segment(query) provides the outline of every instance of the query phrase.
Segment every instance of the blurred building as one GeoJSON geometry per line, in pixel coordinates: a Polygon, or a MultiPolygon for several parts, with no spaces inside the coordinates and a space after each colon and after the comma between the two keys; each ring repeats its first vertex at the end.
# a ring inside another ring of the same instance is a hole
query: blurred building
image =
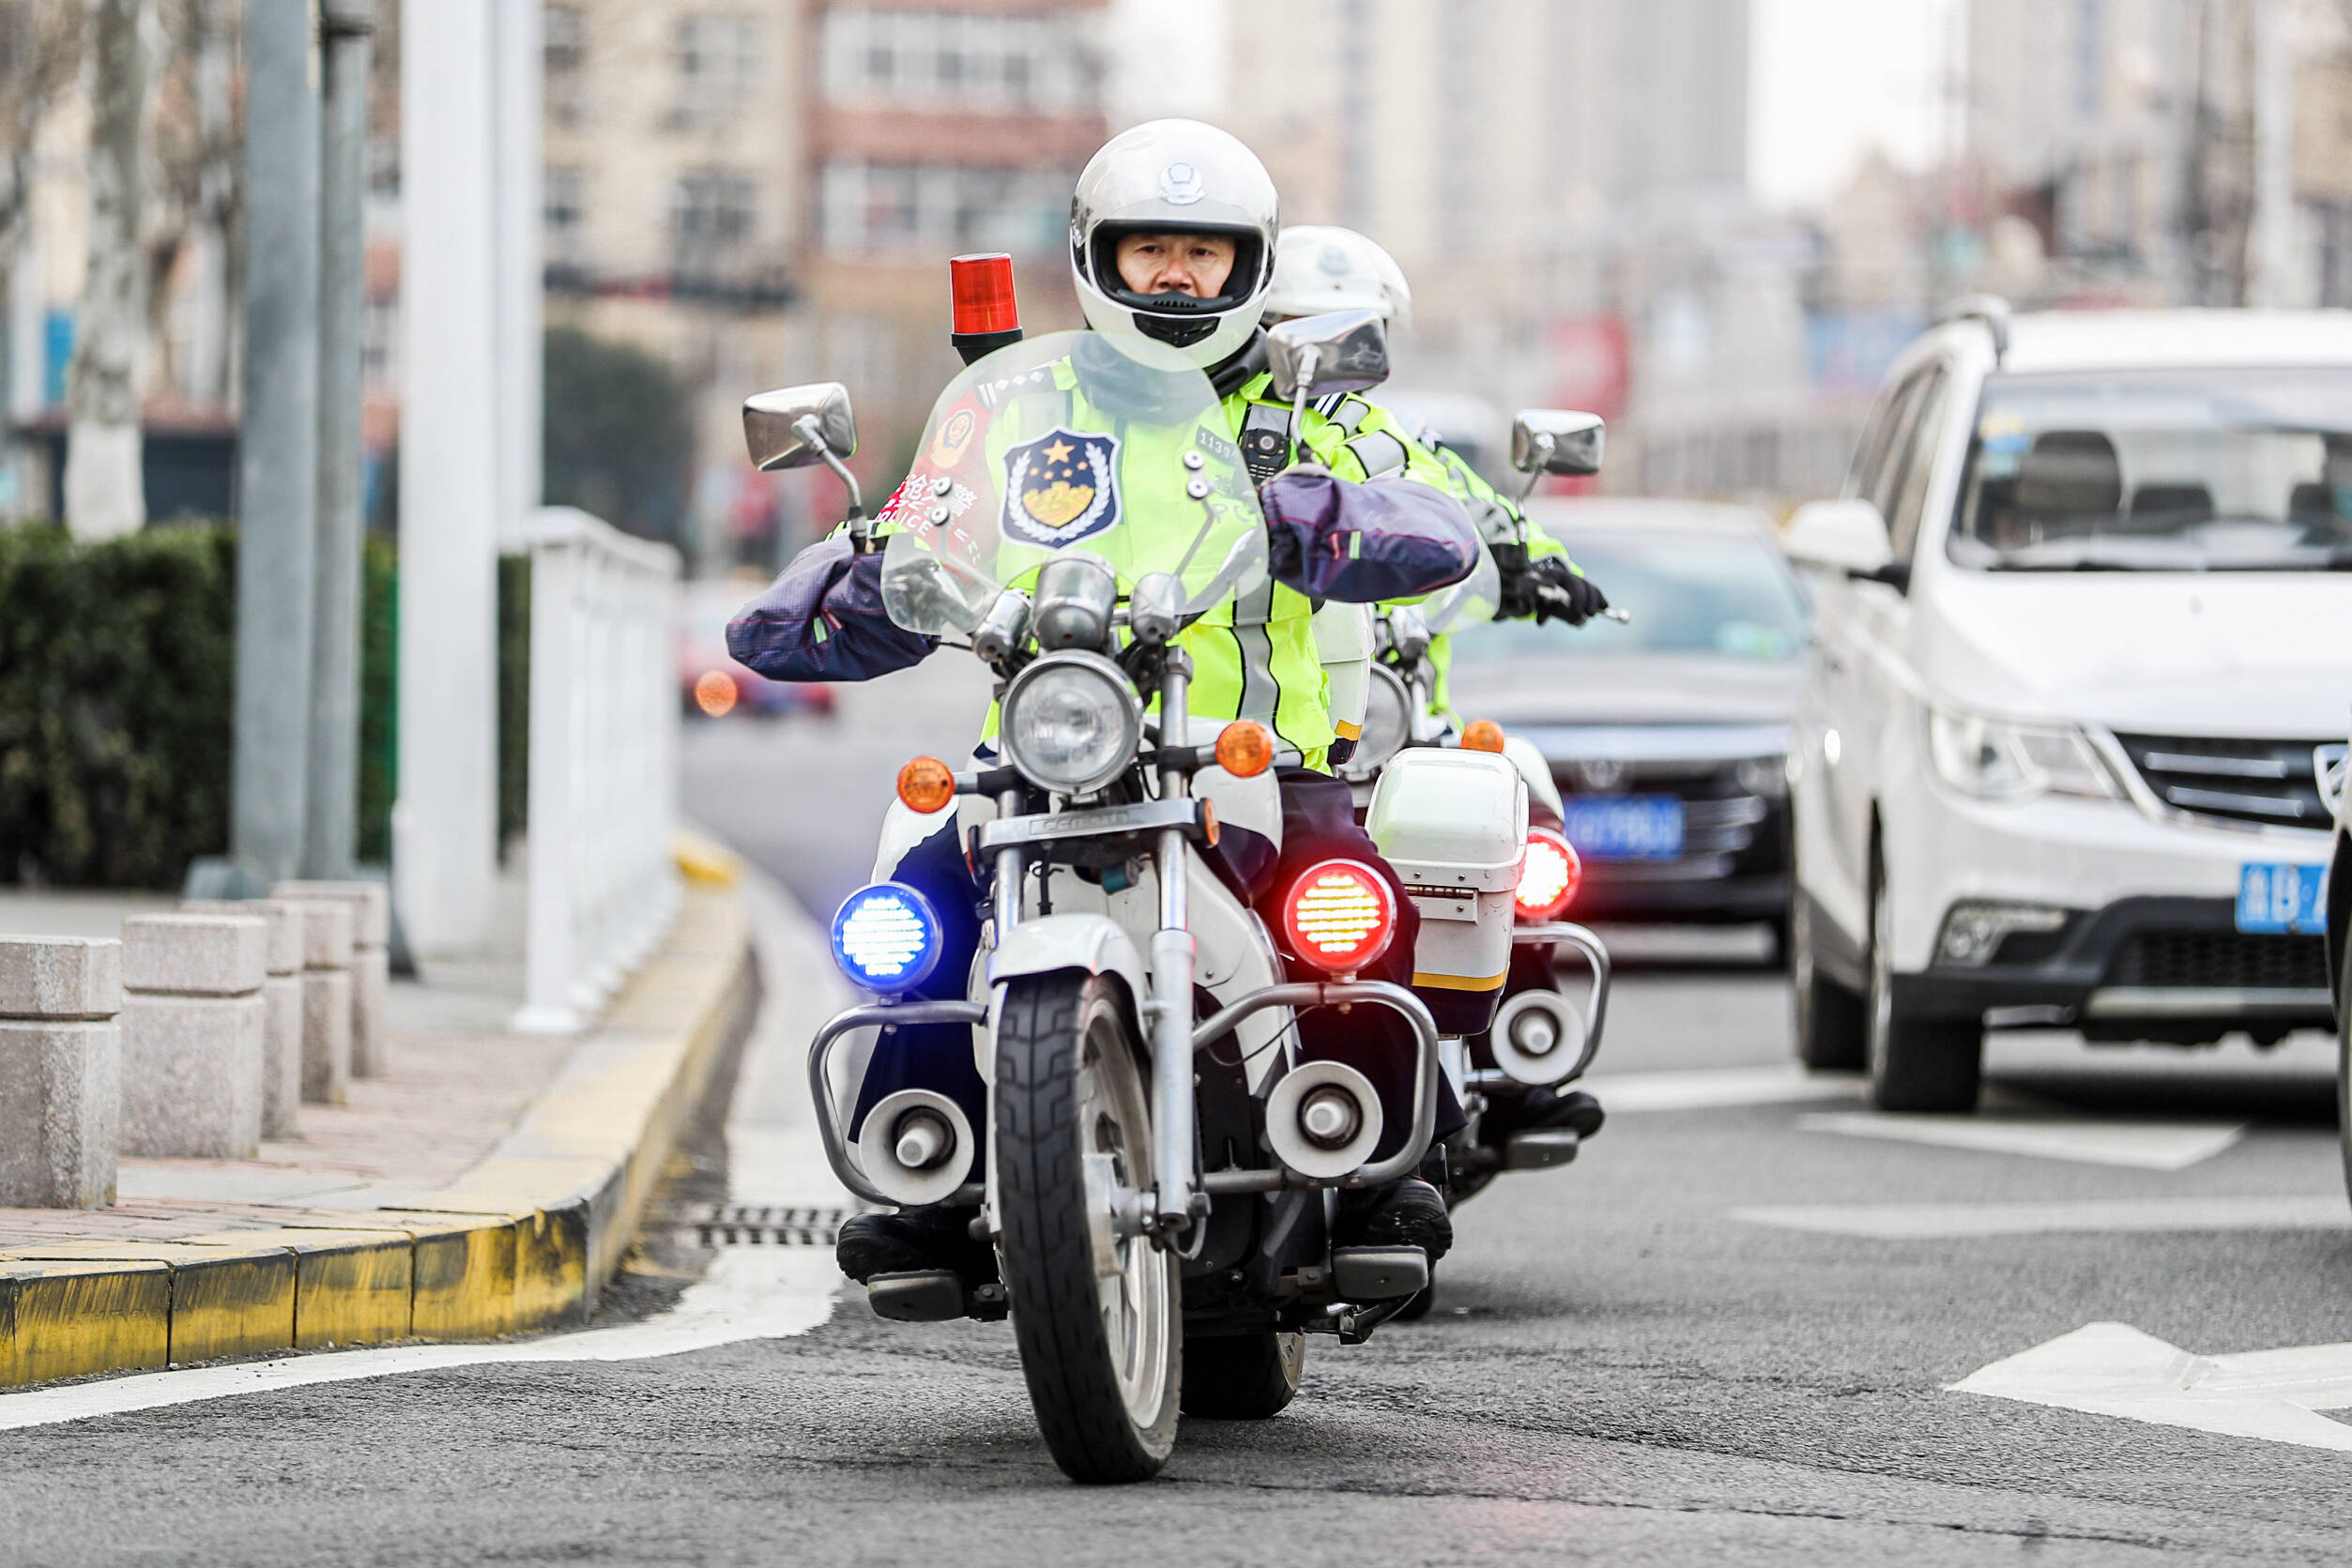
{"type": "Polygon", "coordinates": [[[1104,133],[1092,21],[1100,0],[938,0],[879,5],[812,0],[747,0],[720,10],[702,0],[566,0],[546,9],[544,242],[548,321],[651,350],[689,387],[695,406],[696,463],[682,541],[703,571],[770,558],[838,513],[830,480],[753,475],[742,460],[738,408],[747,393],[791,380],[833,379],[849,385],[861,424],[860,471],[886,482],[956,362],[947,346],[946,258],[976,249],[1015,251],[1033,320],[1067,319],[1060,270],[1033,265],[1058,255],[1072,175],[1104,133]]]}
{"type": "MultiPolygon", "coordinates": [[[[1292,0],[1236,8],[1223,120],[1265,158],[1283,193],[1285,222],[1338,222],[1372,235],[1394,253],[1414,282],[1416,327],[1397,343],[1397,401],[1434,392],[1479,397],[1495,410],[1489,446],[1510,406],[1562,402],[1623,415],[1658,367],[1642,365],[1647,317],[1713,287],[1718,241],[1746,215],[1748,0],[1292,0]]],[[[1717,348],[1710,316],[1701,357],[1717,348]]]]}
{"type": "Polygon", "coordinates": [[[2038,0],[1970,0],[1966,79],[1966,148],[1996,211],[2032,223],[2053,263],[2041,291],[2051,300],[2222,304],[2352,304],[2352,18],[2337,0],[2085,0],[2056,8],[2038,0]],[[2262,213],[2267,160],[2287,205],[2272,240],[2264,235],[2262,213]],[[2275,136],[2266,135],[2266,109],[2275,110],[2275,136]]]}

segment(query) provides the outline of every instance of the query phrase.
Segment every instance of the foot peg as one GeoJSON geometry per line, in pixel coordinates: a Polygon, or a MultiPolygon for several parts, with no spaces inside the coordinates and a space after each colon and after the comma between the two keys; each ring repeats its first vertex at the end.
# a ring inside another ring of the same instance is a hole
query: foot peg
{"type": "Polygon", "coordinates": [[[1526,1131],[1512,1134],[1504,1141],[1503,1168],[1513,1171],[1548,1169],[1572,1163],[1577,1158],[1581,1139],[1574,1128],[1562,1127],[1526,1131]]]}
{"type": "Polygon", "coordinates": [[[1333,1280],[1336,1293],[1346,1302],[1366,1302],[1408,1298],[1428,1287],[1430,1269],[1426,1251],[1419,1246],[1359,1246],[1335,1248],[1332,1254],[1333,1280]]]}
{"type": "Polygon", "coordinates": [[[867,1283],[869,1303],[879,1317],[907,1322],[935,1322],[957,1319],[965,1317],[965,1290],[961,1279],[950,1270],[874,1274],[867,1283]]]}
{"type": "Polygon", "coordinates": [[[985,1321],[1001,1319],[1006,1314],[1006,1296],[1002,1285],[991,1282],[969,1288],[953,1271],[933,1270],[875,1274],[867,1283],[869,1303],[878,1317],[902,1322],[938,1322],[971,1317],[985,1321]]]}

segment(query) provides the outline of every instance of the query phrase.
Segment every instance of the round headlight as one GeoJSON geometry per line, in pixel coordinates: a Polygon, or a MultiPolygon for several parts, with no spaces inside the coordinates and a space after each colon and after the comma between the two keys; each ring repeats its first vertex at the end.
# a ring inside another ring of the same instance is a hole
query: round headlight
{"type": "Polygon", "coordinates": [[[1352,782],[1369,782],[1407,741],[1411,732],[1411,694],[1404,681],[1383,663],[1371,665],[1362,732],[1355,752],[1340,772],[1352,782]]]}
{"type": "Polygon", "coordinates": [[[1141,736],[1142,707],[1131,682],[1116,664],[1099,655],[1072,649],[1040,658],[1015,679],[1000,704],[1000,738],[1005,754],[1021,773],[1041,787],[1065,795],[1091,794],[1113,781],[1137,755],[1141,736]]]}

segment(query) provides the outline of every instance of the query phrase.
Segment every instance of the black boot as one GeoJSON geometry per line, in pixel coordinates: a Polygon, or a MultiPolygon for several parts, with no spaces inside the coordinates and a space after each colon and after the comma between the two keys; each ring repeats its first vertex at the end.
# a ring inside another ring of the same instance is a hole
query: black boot
{"type": "Polygon", "coordinates": [[[1563,1091],[1533,1087],[1508,1101],[1497,1097],[1479,1122],[1480,1142],[1499,1147],[1512,1134],[1541,1129],[1567,1128],[1577,1132],[1580,1141],[1589,1141],[1603,1126],[1606,1115],[1596,1098],[1578,1088],[1563,1091]]]}
{"type": "Polygon", "coordinates": [[[1443,1257],[1453,1241],[1452,1225],[1443,1197],[1428,1181],[1407,1177],[1384,1188],[1342,1193],[1334,1235],[1336,1246],[1416,1246],[1423,1249],[1431,1264],[1443,1257]]]}
{"type": "Polygon", "coordinates": [[[863,1285],[876,1275],[949,1269],[970,1286],[994,1282],[999,1278],[993,1248],[971,1238],[970,1227],[978,1211],[976,1208],[934,1206],[892,1212],[863,1212],[845,1221],[836,1237],[836,1259],[843,1274],[863,1285]]]}

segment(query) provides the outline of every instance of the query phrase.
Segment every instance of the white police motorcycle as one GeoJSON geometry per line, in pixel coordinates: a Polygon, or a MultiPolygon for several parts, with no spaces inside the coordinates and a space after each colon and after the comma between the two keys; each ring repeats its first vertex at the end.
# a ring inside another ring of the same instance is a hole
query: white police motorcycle
{"type": "MultiPolygon", "coordinates": [[[[877,999],[829,1019],[811,1045],[809,1078],[829,1162],[849,1190],[876,1205],[977,1205],[1001,1267],[1002,1296],[973,1299],[952,1272],[876,1275],[867,1290],[878,1314],[913,1321],[1009,1311],[1037,1422],[1056,1460],[1074,1479],[1121,1482],[1153,1475],[1171,1452],[1179,1411],[1267,1417],[1295,1394],[1308,1332],[1358,1343],[1428,1286],[1420,1248],[1332,1245],[1336,1191],[1384,1186],[1420,1167],[1434,1126],[1443,1043],[1429,1007],[1413,989],[1355,977],[1384,952],[1397,920],[1388,884],[1368,866],[1336,859],[1309,867],[1280,898],[1286,948],[1328,978],[1291,982],[1268,926],[1199,858],[1227,825],[1281,842],[1271,739],[1259,725],[1188,720],[1189,657],[1173,637],[1263,581],[1267,535],[1252,484],[1206,375],[1149,342],[1069,332],[1013,344],[973,363],[939,397],[883,542],[882,599],[898,626],[968,648],[998,675],[1000,765],[957,772],[922,757],[901,771],[896,831],[919,835],[949,810],[991,902],[965,1000],[909,999],[939,961],[939,918],[916,889],[879,881],[847,899],[832,924],[836,961],[877,999]],[[1200,517],[1188,540],[1086,517],[1107,487],[1083,437],[1007,459],[995,419],[1076,384],[1094,405],[1116,403],[1127,484],[1154,483],[1138,463],[1165,463],[1165,492],[1188,496],[1200,517]],[[969,1024],[989,1105],[985,1147],[955,1100],[921,1088],[887,1095],[848,1137],[861,1056],[879,1029],[969,1024]],[[1411,1125],[1382,1159],[1383,1110],[1369,1080],[1345,1063],[1300,1058],[1291,1019],[1302,1008],[1370,1006],[1396,1011],[1417,1039],[1411,1125]],[[1008,465],[1031,521],[1067,516],[1080,547],[1002,531],[1008,465]]],[[[1399,867],[1449,868],[1415,896],[1428,947],[1432,915],[1508,939],[1527,786],[1501,755],[1430,749],[1400,758],[1374,795],[1379,842],[1399,867]]],[[[744,410],[753,460],[765,469],[824,463],[843,478],[856,438],[844,388],[829,384],[759,395],[744,410]]],[[[1358,389],[1385,375],[1384,340],[1367,312],[1286,324],[1271,355],[1281,396],[1358,389]]]]}
{"type": "MultiPolygon", "coordinates": [[[[1562,948],[1581,962],[1585,982],[1577,1000],[1543,986],[1495,987],[1483,995],[1489,1008],[1439,1005],[1443,1061],[1471,1124],[1448,1143],[1445,1189],[1456,1205],[1479,1192],[1500,1172],[1553,1168],[1577,1158],[1581,1135],[1565,1126],[1522,1130],[1491,1146],[1479,1138],[1479,1122],[1494,1096],[1528,1089],[1564,1089],[1588,1071],[1600,1045],[1611,983],[1611,957],[1595,932],[1561,918],[1573,900],[1582,872],[1578,853],[1558,830],[1527,824],[1522,814],[1519,875],[1514,883],[1508,947],[1497,964],[1493,936],[1471,940],[1461,927],[1429,923],[1443,906],[1419,899],[1424,917],[1416,984],[1441,974],[1458,983],[1489,982],[1507,965],[1509,949],[1535,954],[1546,970],[1562,948]],[[1482,1034],[1490,1063],[1474,1062],[1467,1037],[1482,1034]]],[[[1473,574],[1416,605],[1383,605],[1371,617],[1360,668],[1334,676],[1335,701],[1362,707],[1359,747],[1338,771],[1353,787],[1376,842],[1388,850],[1373,808],[1381,779],[1419,749],[1450,747],[1500,752],[1555,822],[1563,815],[1558,789],[1539,751],[1522,737],[1507,737],[1491,721],[1473,721],[1458,733],[1432,707],[1438,673],[1429,653],[1437,637],[1491,621],[1502,601],[1500,572],[1484,545],[1473,574]]],[[[1511,432],[1510,462],[1528,478],[1520,500],[1544,473],[1588,476],[1599,471],[1605,429],[1597,416],[1569,410],[1528,409],[1516,416],[1511,432]]],[[[1400,1316],[1418,1317],[1430,1299],[1424,1293],[1400,1316]]],[[[1451,875],[1442,864],[1419,874],[1435,882],[1451,875]]],[[[1420,870],[1397,867],[1410,884],[1420,870]]]]}

